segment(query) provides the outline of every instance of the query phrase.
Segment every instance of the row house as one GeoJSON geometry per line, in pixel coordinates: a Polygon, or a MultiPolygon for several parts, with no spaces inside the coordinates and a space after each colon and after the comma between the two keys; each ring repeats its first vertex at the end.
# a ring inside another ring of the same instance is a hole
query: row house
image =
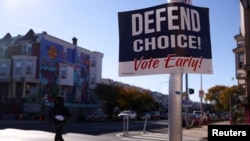
{"type": "Polygon", "coordinates": [[[54,96],[58,95],[63,96],[66,102],[73,103],[81,103],[79,104],[89,103],[94,100],[93,97],[93,90],[96,84],[101,82],[102,62],[103,54],[99,52],[87,50],[77,45],[77,38],[73,38],[71,43],[52,36],[44,32],[36,34],[31,28],[24,36],[20,35],[13,37],[8,32],[0,41],[0,103],[3,103],[11,99],[20,100],[28,99],[35,100],[44,100],[44,102],[51,102],[54,96]]]}
{"type": "Polygon", "coordinates": [[[242,106],[243,105],[245,109],[246,119],[246,123],[250,125],[250,55],[249,57],[250,51],[250,18],[249,20],[250,14],[250,0],[240,0],[240,33],[234,36],[234,38],[236,42],[236,48],[233,49],[233,53],[235,54],[235,66],[236,78],[238,82],[238,85],[242,85],[245,89],[245,96],[242,102],[242,106]]]}

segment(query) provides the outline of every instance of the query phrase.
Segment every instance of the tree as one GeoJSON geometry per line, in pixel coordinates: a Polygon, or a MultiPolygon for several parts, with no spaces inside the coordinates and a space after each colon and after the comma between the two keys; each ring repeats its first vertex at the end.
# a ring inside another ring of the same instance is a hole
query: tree
{"type": "Polygon", "coordinates": [[[117,100],[119,93],[118,91],[119,87],[115,85],[100,84],[96,84],[98,85],[95,88],[95,92],[96,96],[97,96],[105,103],[106,111],[108,115],[112,115],[113,111],[115,107],[116,105],[117,107],[117,100]]]}
{"type": "Polygon", "coordinates": [[[120,93],[117,102],[118,100],[118,104],[121,109],[132,109],[138,112],[149,111],[152,107],[154,102],[153,98],[150,93],[149,91],[140,89],[136,87],[123,87],[120,89],[120,93]]]}
{"type": "Polygon", "coordinates": [[[154,102],[153,98],[148,90],[138,89],[140,88],[129,86],[131,87],[125,87],[121,85],[117,85],[113,84],[112,85],[102,84],[97,84],[97,86],[95,88],[95,92],[98,97],[103,101],[105,101],[105,105],[106,109],[108,115],[112,115],[113,113],[114,108],[118,106],[121,109],[132,109],[138,112],[142,112],[151,110],[154,102]]]}
{"type": "Polygon", "coordinates": [[[144,91],[145,90],[141,91],[137,91],[137,93],[135,93],[133,100],[133,105],[134,109],[138,112],[146,112],[151,110],[154,104],[154,102],[153,98],[150,93],[149,91],[144,91]]]}
{"type": "Polygon", "coordinates": [[[227,87],[222,85],[217,85],[209,89],[207,95],[206,93],[205,101],[210,101],[210,102],[215,104],[215,110],[220,111],[229,111],[230,109],[230,105],[236,105],[236,103],[240,100],[243,95],[244,97],[244,88],[240,85],[235,85],[231,87],[227,87]]]}
{"type": "Polygon", "coordinates": [[[231,87],[229,87],[223,90],[219,98],[220,101],[223,105],[223,109],[226,110],[232,110],[232,108],[237,108],[235,107],[237,103],[241,101],[242,100],[240,100],[243,95],[244,97],[244,88],[240,85],[235,85],[231,87]]]}
{"type": "Polygon", "coordinates": [[[220,98],[219,98],[222,93],[222,91],[226,89],[228,87],[221,85],[217,85],[213,87],[209,89],[208,88],[208,92],[205,96],[205,101],[210,101],[210,103],[214,103],[214,107],[216,111],[222,111],[223,109],[223,103],[221,103],[220,98]]]}

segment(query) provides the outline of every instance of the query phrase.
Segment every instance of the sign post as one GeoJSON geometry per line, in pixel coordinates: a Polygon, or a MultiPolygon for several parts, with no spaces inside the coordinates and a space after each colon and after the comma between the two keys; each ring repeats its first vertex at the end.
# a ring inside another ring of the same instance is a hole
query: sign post
{"type": "Polygon", "coordinates": [[[201,115],[200,122],[200,126],[202,126],[203,122],[203,116],[204,116],[203,112],[204,114],[203,109],[203,101],[204,91],[202,89],[199,91],[200,103],[200,109],[201,115]]]}
{"type": "Polygon", "coordinates": [[[169,117],[168,124],[169,130],[168,128],[169,141],[182,141],[182,102],[181,94],[182,92],[182,74],[180,73],[172,73],[171,75],[170,73],[169,86],[169,117]]]}

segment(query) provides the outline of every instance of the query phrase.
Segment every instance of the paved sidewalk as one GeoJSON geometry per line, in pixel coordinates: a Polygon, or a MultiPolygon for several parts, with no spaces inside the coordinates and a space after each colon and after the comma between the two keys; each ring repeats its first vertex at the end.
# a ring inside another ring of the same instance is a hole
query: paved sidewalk
{"type": "MultiPolygon", "coordinates": [[[[208,133],[208,125],[204,125],[200,127],[194,127],[189,129],[183,128],[182,133],[185,136],[190,136],[204,139],[204,141],[207,141],[208,133]]],[[[229,125],[229,121],[222,121],[220,122],[216,122],[210,124],[214,125],[229,125]]],[[[201,141],[203,141],[202,139],[201,141]]]]}
{"type": "MultiPolygon", "coordinates": [[[[182,130],[182,136],[188,137],[192,137],[198,139],[200,140],[198,141],[207,141],[208,133],[208,125],[204,125],[200,127],[195,127],[187,129],[188,128],[183,127],[182,130]]],[[[166,128],[162,128],[164,129],[154,129],[149,131],[145,131],[145,134],[151,134],[151,135],[155,134],[156,136],[160,134],[168,134],[168,129],[166,128]]],[[[125,136],[129,137],[138,136],[143,136],[142,132],[140,131],[129,131],[129,134],[126,134],[125,136]]],[[[219,122],[210,123],[213,125],[229,125],[229,121],[221,121],[219,122]]],[[[120,133],[119,136],[124,136],[124,134],[125,133],[120,133]]]]}

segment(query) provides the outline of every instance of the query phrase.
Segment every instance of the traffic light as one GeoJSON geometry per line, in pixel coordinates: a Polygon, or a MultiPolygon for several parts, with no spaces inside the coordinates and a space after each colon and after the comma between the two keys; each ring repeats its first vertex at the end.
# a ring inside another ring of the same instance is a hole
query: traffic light
{"type": "Polygon", "coordinates": [[[189,94],[194,94],[194,89],[193,88],[189,88],[189,94]]]}

